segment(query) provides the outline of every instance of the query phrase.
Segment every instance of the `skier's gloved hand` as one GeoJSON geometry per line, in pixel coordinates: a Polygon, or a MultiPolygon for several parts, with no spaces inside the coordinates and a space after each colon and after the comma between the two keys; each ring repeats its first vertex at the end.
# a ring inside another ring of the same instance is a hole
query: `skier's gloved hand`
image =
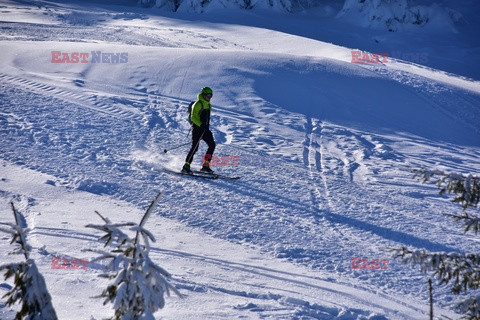
{"type": "Polygon", "coordinates": [[[199,127],[203,130],[201,131],[207,131],[208,130],[208,126],[206,124],[202,123],[203,124],[199,127]]]}

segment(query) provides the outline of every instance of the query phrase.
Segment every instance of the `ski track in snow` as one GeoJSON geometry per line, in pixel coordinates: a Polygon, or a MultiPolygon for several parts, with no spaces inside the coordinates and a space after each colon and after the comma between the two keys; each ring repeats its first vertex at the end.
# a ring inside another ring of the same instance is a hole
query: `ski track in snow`
{"type": "MultiPolygon", "coordinates": [[[[159,93],[153,80],[148,79],[148,66],[138,65],[129,78],[132,82],[126,90],[107,83],[96,88],[87,69],[67,80],[60,75],[18,71],[26,66],[17,61],[13,68],[4,68],[0,73],[0,117],[1,159],[55,177],[51,184],[102,195],[106,195],[144,207],[160,189],[165,195],[160,206],[160,216],[201,230],[207,234],[331,276],[324,279],[304,277],[266,268],[247,266],[225,259],[216,259],[168,250],[154,251],[160,256],[171,256],[180,264],[185,259],[257,276],[250,282],[244,274],[237,289],[229,289],[233,280],[220,273],[217,278],[195,282],[184,276],[179,282],[180,290],[190,292],[212,292],[251,299],[258,302],[236,306],[259,317],[288,318],[303,317],[335,319],[346,306],[340,300],[336,306],[325,307],[315,293],[330,290],[347,301],[357,301],[359,309],[349,308],[351,319],[364,319],[371,313],[361,309],[370,304],[358,296],[348,296],[347,290],[360,294],[371,294],[422,312],[395,297],[402,296],[427,302],[424,276],[394,260],[387,249],[404,245],[436,251],[468,251],[479,245],[452,224],[441,212],[459,209],[438,196],[434,187],[420,184],[412,179],[411,169],[434,166],[451,171],[471,172],[480,169],[480,149],[431,140],[406,133],[386,134],[297,113],[255,96],[245,102],[247,108],[214,107],[213,125],[219,155],[239,155],[240,165],[236,168],[220,168],[221,173],[240,175],[239,181],[201,181],[168,175],[162,168],[177,169],[181,167],[187,147],[164,154],[162,149],[186,141],[187,124],[185,114],[189,100],[159,93]],[[391,259],[387,270],[351,270],[351,257],[391,259]],[[271,281],[294,286],[281,293],[267,293],[271,281]],[[299,293],[302,288],[313,291],[308,300],[289,298],[289,290],[299,293]]],[[[118,20],[149,19],[142,15],[84,12],[84,16],[65,8],[45,9],[46,14],[57,18],[58,25],[26,24],[3,21],[0,41],[68,41],[76,39],[133,45],[196,49],[232,49],[249,52],[248,46],[215,36],[207,36],[208,30],[161,26],[154,28],[127,25],[102,26],[103,35],[95,31],[103,21],[118,20]]],[[[386,68],[364,68],[365,72],[398,82],[410,92],[422,96],[433,108],[478,133],[479,112],[466,117],[469,107],[480,102],[478,95],[464,93],[429,79],[386,68]],[[458,112],[451,112],[459,99],[463,103],[458,112]]],[[[92,234],[38,225],[33,214],[27,220],[36,248],[43,247],[40,238],[54,235],[92,242],[92,234]]],[[[19,199],[23,210],[36,206],[34,202],[0,189],[2,197],[19,199]]],[[[442,306],[447,299],[448,292],[444,287],[434,293],[442,306]]],[[[378,309],[395,314],[387,306],[377,305],[378,309]]],[[[52,257],[61,252],[48,248],[52,257]]]]}

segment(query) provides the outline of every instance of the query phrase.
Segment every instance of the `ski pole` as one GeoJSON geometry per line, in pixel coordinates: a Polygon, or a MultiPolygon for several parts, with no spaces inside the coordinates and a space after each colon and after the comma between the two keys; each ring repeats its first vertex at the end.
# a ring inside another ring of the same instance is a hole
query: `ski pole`
{"type": "Polygon", "coordinates": [[[172,148],[168,149],[164,149],[164,153],[167,153],[169,151],[174,150],[186,145],[190,144],[192,142],[189,142],[182,144],[172,148]]]}
{"type": "MultiPolygon", "coordinates": [[[[177,149],[190,143],[191,142],[188,142],[177,146],[170,149],[164,149],[164,153],[168,153],[167,152],[172,150],[177,149]]],[[[192,127],[190,127],[190,129],[188,133],[187,134],[187,139],[188,137],[189,136],[191,131],[192,131],[192,127]]]]}

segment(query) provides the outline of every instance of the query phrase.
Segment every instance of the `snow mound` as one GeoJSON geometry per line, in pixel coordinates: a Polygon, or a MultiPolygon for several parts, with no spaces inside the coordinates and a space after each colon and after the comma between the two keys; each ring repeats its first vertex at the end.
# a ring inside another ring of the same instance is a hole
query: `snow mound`
{"type": "Polygon", "coordinates": [[[92,179],[88,179],[77,182],[77,189],[81,191],[84,191],[99,195],[111,195],[115,194],[118,190],[119,189],[119,185],[118,184],[105,181],[96,181],[92,179]]]}
{"type": "Polygon", "coordinates": [[[434,3],[429,6],[411,6],[410,0],[346,0],[342,9],[336,17],[354,24],[364,27],[387,30],[391,32],[404,31],[415,31],[421,28],[430,32],[449,32],[458,33],[456,26],[462,19],[462,15],[458,12],[449,8],[444,7],[436,3],[434,3]]]}

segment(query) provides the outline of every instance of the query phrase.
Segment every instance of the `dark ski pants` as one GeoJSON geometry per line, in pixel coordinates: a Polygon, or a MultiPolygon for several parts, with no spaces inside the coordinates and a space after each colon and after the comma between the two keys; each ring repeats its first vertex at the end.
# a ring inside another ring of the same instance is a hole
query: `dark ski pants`
{"type": "Polygon", "coordinates": [[[193,124],[192,137],[192,145],[190,150],[186,158],[186,163],[191,163],[196,152],[197,152],[199,145],[201,139],[206,142],[208,146],[208,149],[205,156],[205,160],[210,160],[215,149],[216,144],[215,144],[212,132],[208,129],[204,129],[197,126],[193,124]]]}

